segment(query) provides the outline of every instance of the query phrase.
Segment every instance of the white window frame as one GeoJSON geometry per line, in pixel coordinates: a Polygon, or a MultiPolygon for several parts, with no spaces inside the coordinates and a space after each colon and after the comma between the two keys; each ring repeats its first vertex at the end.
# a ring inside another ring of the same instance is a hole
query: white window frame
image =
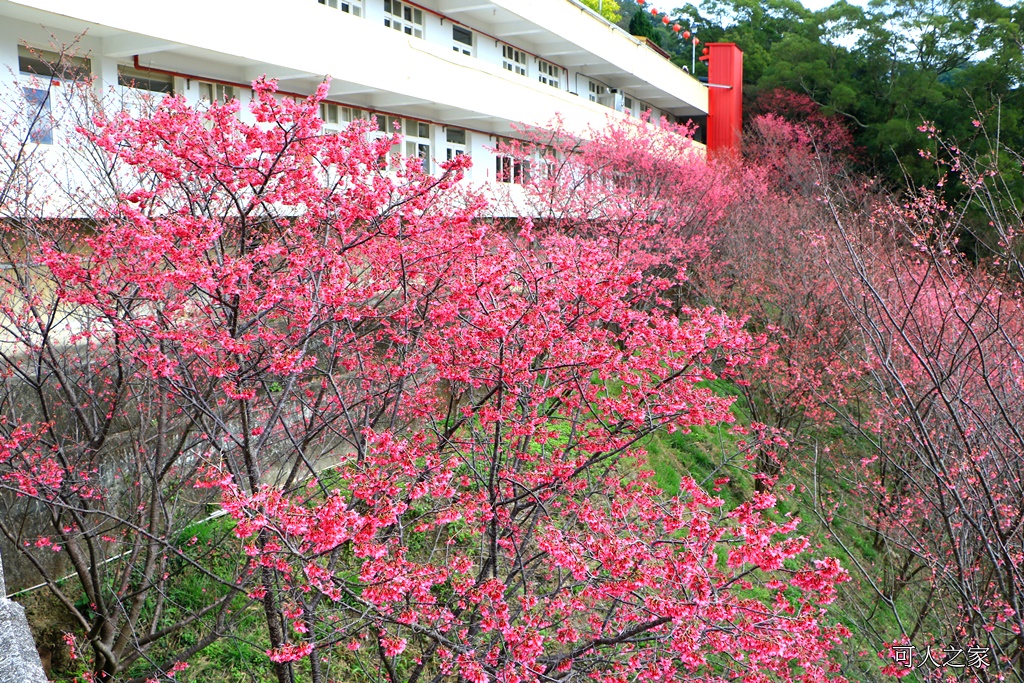
{"type": "Polygon", "coordinates": [[[549,179],[553,179],[562,161],[561,156],[556,148],[552,146],[544,146],[537,149],[534,154],[533,164],[534,168],[543,172],[545,177],[549,179]]]}
{"type": "Polygon", "coordinates": [[[503,68],[516,74],[522,76],[528,76],[528,58],[527,53],[511,45],[502,43],[502,64],[503,68]]]}
{"type": "Polygon", "coordinates": [[[423,10],[412,6],[402,0],[384,0],[385,8],[384,25],[417,38],[424,38],[424,31],[423,10]]]}
{"type": "Polygon", "coordinates": [[[343,129],[341,114],[341,107],[336,104],[324,102],[319,102],[319,116],[322,121],[322,129],[326,132],[337,132],[343,129]]]}
{"type": "Polygon", "coordinates": [[[318,0],[319,4],[351,14],[357,17],[362,17],[362,0],[318,0]]]}
{"type": "Polygon", "coordinates": [[[476,41],[474,32],[466,27],[452,23],[452,47],[453,51],[461,53],[468,56],[473,56],[475,52],[475,47],[476,41]],[[457,35],[460,31],[467,34],[469,38],[469,43],[459,39],[457,35]]]}
{"type": "Polygon", "coordinates": [[[52,87],[62,80],[85,80],[92,77],[91,59],[84,57],[77,57],[46,50],[18,45],[17,49],[20,75],[25,77],[29,83],[21,88],[21,95],[25,102],[27,120],[32,122],[26,138],[28,142],[41,145],[51,145],[55,143],[55,133],[56,125],[53,110],[52,87]]]}
{"type": "Polygon", "coordinates": [[[403,125],[403,133],[406,158],[419,157],[422,162],[422,170],[426,173],[431,172],[432,154],[431,123],[409,119],[405,119],[403,125]]]}
{"type": "Polygon", "coordinates": [[[462,128],[448,127],[445,130],[446,156],[446,160],[451,160],[457,156],[468,154],[469,146],[469,132],[462,128]]]}
{"type": "Polygon", "coordinates": [[[400,117],[381,114],[375,114],[379,132],[389,136],[396,132],[395,123],[399,123],[397,132],[402,135],[404,128],[403,119],[400,117]]]}
{"type": "Polygon", "coordinates": [[[215,101],[223,104],[235,99],[239,99],[236,86],[215,82],[198,80],[197,82],[200,100],[210,103],[215,101]]]}
{"type": "Polygon", "coordinates": [[[319,116],[323,122],[323,130],[326,132],[338,132],[345,129],[349,124],[356,120],[364,120],[368,118],[368,114],[366,111],[353,107],[330,102],[321,102],[319,105],[319,116]]]}
{"type": "MultiPolygon", "coordinates": [[[[495,151],[495,178],[497,182],[522,185],[529,182],[531,170],[531,160],[518,158],[495,151]]],[[[511,140],[500,138],[498,148],[511,144],[511,140]]]]}
{"type": "Polygon", "coordinates": [[[562,68],[555,65],[538,57],[537,62],[538,80],[542,83],[548,85],[557,89],[561,89],[561,76],[562,68]]]}
{"type": "Polygon", "coordinates": [[[127,64],[117,64],[117,71],[118,85],[126,89],[173,96],[175,92],[174,79],[171,75],[137,69],[127,64]]]}
{"type": "Polygon", "coordinates": [[[383,165],[386,169],[397,170],[395,162],[396,157],[418,157],[422,160],[424,172],[430,172],[432,159],[431,124],[428,122],[388,115],[376,114],[378,130],[374,135],[379,136],[390,136],[396,133],[395,122],[399,124],[397,133],[402,139],[399,143],[392,145],[388,153],[388,157],[383,165]]]}
{"type": "Polygon", "coordinates": [[[592,79],[588,79],[588,97],[591,102],[599,103],[601,97],[608,95],[608,87],[592,79]]]}
{"type": "Polygon", "coordinates": [[[30,121],[31,125],[26,138],[29,143],[44,145],[52,145],[54,141],[54,123],[51,108],[50,88],[21,87],[22,95],[25,101],[26,113],[26,120],[30,121]]]}
{"type": "Polygon", "coordinates": [[[19,72],[24,75],[37,78],[56,81],[65,80],[84,81],[92,77],[91,59],[86,57],[76,57],[47,50],[27,47],[19,44],[18,48],[19,72]]]}

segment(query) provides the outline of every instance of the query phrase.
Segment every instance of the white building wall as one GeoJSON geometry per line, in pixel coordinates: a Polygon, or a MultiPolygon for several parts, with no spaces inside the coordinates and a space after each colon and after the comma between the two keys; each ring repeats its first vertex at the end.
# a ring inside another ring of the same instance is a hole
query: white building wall
{"type": "Polygon", "coordinates": [[[245,119],[251,92],[247,84],[264,73],[279,80],[281,90],[308,95],[326,74],[333,78],[329,100],[368,111],[430,121],[432,154],[439,162],[444,159],[446,125],[467,129],[475,181],[494,180],[494,159],[490,151],[501,136],[514,136],[516,123],[543,126],[558,113],[569,130],[581,135],[625,114],[589,100],[590,78],[619,91],[604,102],[620,110],[626,94],[638,105],[654,98],[668,103],[667,109],[650,105],[653,119],[670,112],[707,113],[707,89],[642,43],[571,0],[419,0],[424,23],[422,40],[385,27],[384,0],[362,0],[362,18],[309,0],[182,0],[147,11],[137,0],[0,0],[0,84],[10,87],[18,77],[18,43],[49,50],[52,44],[75,44],[75,53],[90,55],[98,91],[117,92],[117,64],[132,64],[175,72],[174,89],[192,104],[199,102],[199,80],[206,78],[233,84],[245,119]],[[526,53],[526,77],[502,68],[502,46],[507,43],[526,53]],[[473,57],[453,50],[452,24],[460,24],[474,32],[473,57]],[[538,81],[539,58],[560,67],[559,89],[538,81]]]}

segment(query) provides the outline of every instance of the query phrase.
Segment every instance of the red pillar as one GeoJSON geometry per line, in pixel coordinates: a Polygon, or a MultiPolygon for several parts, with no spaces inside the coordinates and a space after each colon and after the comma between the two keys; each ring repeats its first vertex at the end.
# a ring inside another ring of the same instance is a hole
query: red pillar
{"type": "Polygon", "coordinates": [[[743,54],[734,43],[709,43],[707,56],[709,68],[709,107],[707,144],[709,155],[739,153],[741,136],[742,106],[743,54]]]}

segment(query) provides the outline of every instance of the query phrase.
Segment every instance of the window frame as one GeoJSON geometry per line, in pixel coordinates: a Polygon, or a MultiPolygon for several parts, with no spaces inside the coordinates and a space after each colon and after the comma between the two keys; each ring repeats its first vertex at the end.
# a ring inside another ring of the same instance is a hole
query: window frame
{"type": "Polygon", "coordinates": [[[466,129],[447,126],[445,130],[446,161],[450,161],[457,156],[464,155],[469,153],[469,133],[466,129]],[[452,140],[453,137],[461,137],[461,142],[457,140],[452,140]]]}
{"type": "Polygon", "coordinates": [[[23,45],[17,45],[19,72],[24,75],[55,81],[66,80],[78,82],[84,82],[89,80],[93,77],[91,58],[66,55],[49,50],[34,48],[23,45]]]}
{"type": "Polygon", "coordinates": [[[530,159],[518,158],[510,154],[499,152],[501,148],[513,142],[507,138],[499,138],[497,147],[494,153],[495,159],[495,178],[496,182],[511,184],[523,185],[530,182],[532,167],[530,159]]]}
{"type": "Polygon", "coordinates": [[[432,160],[432,128],[430,123],[413,119],[403,119],[403,144],[406,158],[418,157],[422,163],[422,169],[424,173],[430,173],[432,160]],[[416,134],[411,134],[414,129],[416,134]]]}
{"type": "Polygon", "coordinates": [[[318,116],[323,123],[322,130],[328,133],[339,132],[355,121],[368,119],[368,112],[359,108],[332,102],[321,101],[318,108],[318,116]]]}
{"type": "Polygon", "coordinates": [[[475,32],[466,27],[452,23],[452,31],[453,51],[469,56],[474,56],[476,43],[475,36],[475,32]],[[460,39],[456,36],[459,31],[468,34],[469,42],[460,39]]]}
{"type": "Polygon", "coordinates": [[[217,102],[223,104],[231,101],[232,99],[241,101],[238,95],[236,86],[216,82],[197,79],[196,81],[198,88],[200,101],[205,101],[209,103],[217,102]],[[210,97],[206,97],[203,92],[204,88],[208,88],[210,92],[210,97]]]}
{"type": "Polygon", "coordinates": [[[120,87],[152,93],[174,96],[175,92],[174,76],[138,69],[126,64],[117,64],[117,80],[120,87]],[[153,84],[158,84],[167,87],[148,87],[153,84]]]}
{"type": "Polygon", "coordinates": [[[423,10],[412,6],[402,0],[384,0],[384,26],[417,38],[423,39],[425,35],[425,24],[423,18],[423,10]]]}
{"type": "Polygon", "coordinates": [[[415,119],[377,113],[375,114],[378,129],[373,135],[380,136],[391,136],[397,133],[402,138],[399,142],[391,146],[384,160],[382,159],[381,170],[399,170],[394,161],[396,157],[405,158],[417,157],[421,159],[423,171],[428,174],[431,168],[432,158],[432,123],[415,119]],[[394,125],[396,121],[398,125],[397,132],[394,125]]]}
{"type": "Polygon", "coordinates": [[[64,80],[75,82],[89,82],[93,77],[91,58],[73,56],[20,44],[17,47],[19,75],[27,77],[30,81],[29,85],[21,86],[21,95],[25,102],[30,124],[26,139],[29,143],[41,145],[54,145],[56,124],[53,114],[52,88],[64,80]]]}
{"type": "Polygon", "coordinates": [[[502,43],[502,67],[506,70],[524,77],[529,77],[529,69],[528,54],[524,51],[511,45],[506,43],[502,43]]]}
{"type": "Polygon", "coordinates": [[[537,60],[538,81],[542,83],[561,90],[561,81],[562,69],[556,65],[543,59],[538,57],[537,60]]]}
{"type": "Polygon", "coordinates": [[[29,112],[28,120],[31,122],[26,140],[30,143],[44,145],[54,145],[54,124],[51,106],[50,88],[38,88],[21,86],[22,94],[29,112]]]}
{"type": "Polygon", "coordinates": [[[319,4],[323,5],[330,8],[339,10],[357,17],[362,17],[363,13],[362,0],[318,0],[319,4]]]}

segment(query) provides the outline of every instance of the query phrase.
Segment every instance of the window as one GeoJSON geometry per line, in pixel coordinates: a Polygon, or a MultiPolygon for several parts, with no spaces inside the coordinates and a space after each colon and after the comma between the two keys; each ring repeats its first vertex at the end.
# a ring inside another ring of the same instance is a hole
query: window
{"type": "Polygon", "coordinates": [[[385,10],[384,25],[418,38],[423,38],[423,14],[422,10],[412,7],[397,0],[384,0],[385,10]]]}
{"type": "Polygon", "coordinates": [[[560,90],[560,75],[561,69],[554,65],[538,58],[538,80],[542,83],[549,85],[560,90]]]}
{"type": "Polygon", "coordinates": [[[461,26],[453,25],[453,50],[472,57],[473,51],[473,32],[461,26]]]}
{"type": "MultiPolygon", "coordinates": [[[[395,134],[402,135],[402,120],[400,117],[388,116],[381,114],[374,114],[379,132],[371,136],[375,138],[389,138],[395,134]]],[[[387,153],[378,159],[379,169],[385,172],[393,163],[394,157],[402,152],[400,144],[393,144],[387,153]]]]}
{"type": "Polygon", "coordinates": [[[619,109],[618,101],[619,97],[618,90],[607,86],[597,81],[588,80],[588,94],[589,100],[610,108],[619,109]]]}
{"type": "Polygon", "coordinates": [[[500,182],[518,184],[523,184],[529,181],[529,161],[516,159],[510,156],[504,155],[498,155],[496,158],[496,179],[500,182]]]}
{"type": "Polygon", "coordinates": [[[346,12],[358,17],[362,16],[362,0],[318,0],[320,4],[346,12]]]}
{"type": "Polygon", "coordinates": [[[120,86],[157,93],[169,94],[173,95],[174,91],[173,84],[173,76],[136,69],[126,65],[117,65],[118,82],[120,86]]]}
{"type": "Polygon", "coordinates": [[[323,130],[326,132],[337,132],[343,129],[350,123],[354,121],[368,118],[366,112],[360,109],[326,102],[319,103],[319,115],[323,122],[323,130]]]}
{"type": "MultiPolygon", "coordinates": [[[[421,159],[422,167],[425,172],[429,172],[431,156],[431,127],[429,123],[392,116],[377,115],[378,130],[382,134],[391,135],[396,132],[404,138],[402,142],[391,146],[390,153],[392,158],[402,154],[404,145],[404,156],[421,159]]],[[[382,169],[391,164],[393,169],[393,159],[382,160],[382,169]]]]}
{"type": "Polygon", "coordinates": [[[512,144],[510,140],[501,139],[495,159],[496,180],[499,182],[521,184],[529,182],[530,161],[512,155],[500,153],[502,149],[512,144]]]}
{"type": "Polygon", "coordinates": [[[630,116],[635,116],[636,112],[634,108],[634,100],[628,96],[624,96],[623,101],[623,112],[630,116]]]}
{"type": "Polygon", "coordinates": [[[502,45],[503,63],[503,67],[507,70],[512,71],[518,75],[527,76],[527,57],[526,53],[509,45],[502,45]]]}
{"type": "Polygon", "coordinates": [[[53,144],[53,125],[50,108],[49,90],[25,87],[22,91],[26,102],[26,118],[30,123],[30,129],[28,135],[28,140],[33,143],[42,144],[53,144]]]}
{"type": "Polygon", "coordinates": [[[396,125],[398,134],[402,134],[402,118],[393,116],[377,115],[376,117],[379,131],[390,135],[396,133],[396,125]]]}
{"type": "Polygon", "coordinates": [[[236,98],[235,87],[218,83],[203,82],[198,82],[200,100],[201,99],[211,102],[218,101],[224,103],[236,98]]]}
{"type": "Polygon", "coordinates": [[[467,153],[467,133],[464,129],[452,128],[446,128],[446,159],[451,160],[457,156],[463,155],[467,153]]]}
{"type": "Polygon", "coordinates": [[[51,79],[88,80],[91,76],[91,60],[86,58],[63,55],[56,52],[18,46],[19,69],[21,73],[37,76],[42,78],[51,79]]]}
{"type": "Polygon", "coordinates": [[[336,132],[341,130],[341,124],[340,107],[335,104],[321,102],[319,105],[319,115],[323,123],[323,130],[326,132],[336,132]]]}
{"type": "Polygon", "coordinates": [[[91,60],[87,58],[74,57],[51,51],[18,46],[19,71],[25,75],[49,81],[44,87],[22,87],[22,95],[25,99],[26,111],[25,119],[29,122],[28,141],[37,144],[53,144],[54,121],[51,109],[50,84],[57,84],[58,79],[79,80],[83,81],[91,78],[91,60]]]}
{"type": "MultiPolygon", "coordinates": [[[[623,101],[632,101],[633,105],[626,104],[625,106],[629,108],[633,116],[641,116],[651,111],[651,106],[638,99],[626,97],[623,101]]],[[[652,117],[652,123],[654,120],[652,117]]]]}
{"type": "Polygon", "coordinates": [[[358,120],[369,120],[369,114],[367,111],[352,107],[342,107],[342,118],[347,124],[358,120]]]}
{"type": "Polygon", "coordinates": [[[406,119],[405,126],[405,156],[409,158],[420,158],[423,172],[430,172],[431,155],[430,124],[406,119]]]}
{"type": "Polygon", "coordinates": [[[537,167],[544,173],[546,178],[551,179],[555,179],[560,171],[562,163],[558,150],[554,147],[546,146],[534,153],[537,167]]]}

